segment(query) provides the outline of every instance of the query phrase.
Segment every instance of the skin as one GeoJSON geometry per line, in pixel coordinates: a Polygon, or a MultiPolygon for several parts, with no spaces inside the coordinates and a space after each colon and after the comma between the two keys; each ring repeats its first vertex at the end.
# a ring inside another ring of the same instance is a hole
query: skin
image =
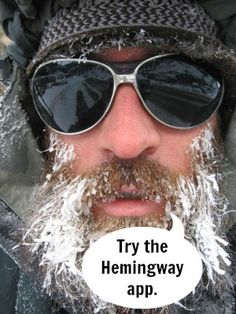
{"type": "MultiPolygon", "coordinates": [[[[141,156],[151,160],[157,161],[171,170],[187,175],[189,174],[189,161],[186,152],[193,139],[198,136],[205,127],[207,123],[189,130],[180,130],[168,127],[155,120],[143,107],[141,102],[133,86],[128,84],[124,84],[119,86],[114,99],[112,107],[106,116],[97,126],[83,134],[70,136],[59,134],[59,137],[67,144],[73,144],[76,158],[73,164],[73,172],[78,175],[95,167],[100,165],[103,161],[108,161],[115,157],[122,159],[133,159],[141,156]]],[[[143,216],[153,214],[163,215],[164,209],[164,203],[159,204],[152,202],[146,202],[139,200],[119,200],[93,209],[95,215],[124,216],[143,216]]],[[[103,51],[96,57],[99,61],[118,62],[142,60],[152,56],[154,51],[143,48],[124,48],[120,50],[116,49],[110,49],[103,51]]],[[[216,126],[216,114],[209,119],[208,123],[212,124],[213,128],[216,126]]],[[[133,187],[124,187],[124,190],[130,191],[133,187]]]]}

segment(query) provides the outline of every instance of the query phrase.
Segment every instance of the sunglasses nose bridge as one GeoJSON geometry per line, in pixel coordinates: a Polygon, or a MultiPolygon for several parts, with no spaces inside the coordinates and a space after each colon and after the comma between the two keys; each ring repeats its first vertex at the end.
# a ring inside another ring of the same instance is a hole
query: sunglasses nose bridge
{"type": "Polygon", "coordinates": [[[146,106],[138,89],[136,82],[136,71],[132,72],[134,73],[128,74],[119,74],[113,73],[114,81],[115,86],[113,96],[114,98],[115,90],[116,92],[118,86],[122,84],[129,83],[127,84],[132,84],[141,102],[146,110],[152,115],[149,110],[147,110],[146,106]]]}
{"type": "Polygon", "coordinates": [[[117,86],[124,83],[129,83],[134,85],[135,83],[135,73],[130,73],[132,74],[114,74],[115,85],[117,86]]]}

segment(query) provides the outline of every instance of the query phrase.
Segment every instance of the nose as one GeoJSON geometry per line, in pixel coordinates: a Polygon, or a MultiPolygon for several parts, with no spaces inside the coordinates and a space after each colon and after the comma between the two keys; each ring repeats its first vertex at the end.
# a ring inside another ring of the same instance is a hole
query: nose
{"type": "Polygon", "coordinates": [[[149,156],[154,155],[158,147],[160,141],[160,137],[157,126],[157,123],[145,109],[134,87],[129,84],[123,84],[118,87],[115,95],[111,109],[101,124],[100,129],[99,145],[105,155],[110,157],[117,157],[121,159],[129,159],[141,156],[149,156]]]}

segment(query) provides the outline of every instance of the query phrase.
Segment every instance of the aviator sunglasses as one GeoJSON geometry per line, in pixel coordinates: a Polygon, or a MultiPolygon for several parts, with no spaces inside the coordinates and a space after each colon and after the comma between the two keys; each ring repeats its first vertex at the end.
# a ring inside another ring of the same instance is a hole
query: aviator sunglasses
{"type": "Polygon", "coordinates": [[[31,83],[31,93],[36,110],[45,124],[59,133],[68,134],[80,134],[93,128],[105,117],[112,105],[117,87],[121,84],[132,84],[136,91],[144,107],[154,119],[167,126],[178,129],[189,129],[200,125],[208,120],[215,112],[221,104],[224,93],[224,82],[220,73],[214,68],[205,62],[195,61],[185,56],[174,54],[165,54],[149,58],[139,63],[135,62],[127,63],[104,63],[92,60],[73,59],[69,58],[52,60],[41,64],[34,73],[31,83]]]}

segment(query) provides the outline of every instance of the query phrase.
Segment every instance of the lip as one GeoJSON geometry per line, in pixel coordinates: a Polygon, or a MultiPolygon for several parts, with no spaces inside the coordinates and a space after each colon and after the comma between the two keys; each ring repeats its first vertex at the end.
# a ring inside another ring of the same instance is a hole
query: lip
{"type": "Polygon", "coordinates": [[[106,203],[102,203],[101,206],[93,208],[93,211],[94,215],[103,215],[117,217],[135,217],[152,215],[154,214],[161,217],[164,213],[164,207],[162,203],[158,203],[150,200],[144,201],[146,200],[128,199],[117,199],[117,200],[106,203]]]}

